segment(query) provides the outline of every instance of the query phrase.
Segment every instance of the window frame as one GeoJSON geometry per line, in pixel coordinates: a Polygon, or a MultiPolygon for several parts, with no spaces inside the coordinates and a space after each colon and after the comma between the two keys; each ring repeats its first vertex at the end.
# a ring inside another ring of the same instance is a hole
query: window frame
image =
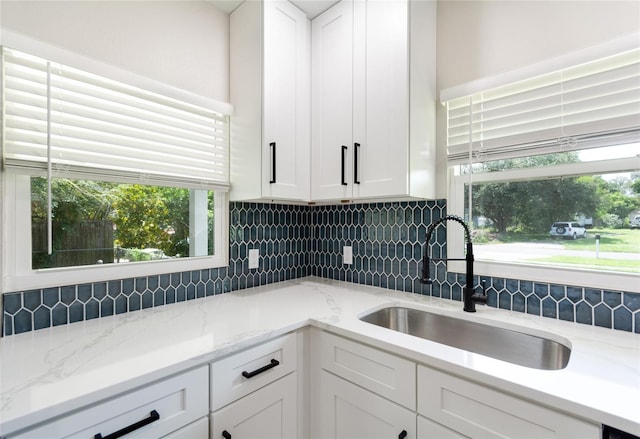
{"type": "MultiPolygon", "coordinates": [[[[602,289],[635,292],[640,292],[640,285],[637,274],[569,267],[497,261],[474,260],[474,271],[476,275],[502,278],[523,279],[551,284],[572,285],[602,289]]],[[[622,172],[633,172],[640,169],[640,157],[637,157],[565,164],[545,167],[507,170],[499,172],[471,174],[471,184],[519,181],[546,178],[571,177],[575,176],[622,172]]],[[[455,175],[455,165],[450,165],[448,169],[449,190],[447,207],[448,213],[463,217],[465,204],[464,187],[469,181],[469,174],[455,175]]],[[[464,258],[464,234],[457,227],[447,227],[447,258],[464,258]]],[[[461,273],[465,272],[464,262],[448,261],[446,270],[461,273]]]]}
{"type": "Polygon", "coordinates": [[[3,255],[4,263],[3,292],[28,290],[62,285],[92,283],[98,281],[150,276],[168,273],[206,269],[228,266],[228,222],[229,210],[228,193],[220,191],[214,191],[214,255],[206,256],[138,262],[123,264],[111,264],[35,269],[31,269],[31,221],[24,221],[24,218],[31,218],[31,206],[30,175],[11,171],[3,171],[3,197],[5,201],[3,208],[5,215],[3,223],[3,255]]]}
{"type": "MultiPolygon", "coordinates": [[[[225,185],[209,187],[214,191],[214,210],[215,214],[214,233],[215,250],[213,256],[190,257],[123,264],[111,264],[52,268],[31,270],[31,221],[23,220],[31,217],[31,197],[29,180],[31,176],[27,172],[3,169],[0,164],[0,293],[130,278],[229,266],[229,194],[225,185]]],[[[117,81],[174,99],[205,107],[228,116],[233,114],[233,105],[192,93],[155,80],[35,39],[3,29],[2,36],[2,45],[45,59],[53,59],[62,64],[117,81]]],[[[69,178],[98,179],[89,172],[72,175],[69,178]]],[[[177,187],[194,188],[186,185],[176,184],[177,187]]],[[[0,123],[0,141],[2,138],[2,127],[0,123]]]]}

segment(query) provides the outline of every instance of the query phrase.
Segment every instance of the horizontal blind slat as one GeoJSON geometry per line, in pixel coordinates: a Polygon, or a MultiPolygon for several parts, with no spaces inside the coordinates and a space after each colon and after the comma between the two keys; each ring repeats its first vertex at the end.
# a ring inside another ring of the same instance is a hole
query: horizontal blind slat
{"type": "Polygon", "coordinates": [[[4,166],[26,169],[44,169],[47,163],[47,114],[51,115],[51,146],[54,169],[78,172],[90,170],[91,174],[110,175],[119,178],[136,179],[143,175],[156,180],[169,182],[173,185],[180,182],[187,186],[214,186],[223,188],[228,186],[228,116],[206,109],[64,66],[52,63],[51,80],[51,111],[47,111],[47,61],[3,47],[4,143],[4,166]]]}
{"type": "MultiPolygon", "coordinates": [[[[514,154],[531,155],[553,152],[565,136],[580,136],[580,142],[587,148],[596,143],[590,139],[598,137],[600,133],[640,131],[640,48],[582,65],[463,97],[447,102],[447,148],[450,161],[460,160],[471,151],[472,155],[485,154],[490,150],[493,156],[500,157],[501,151],[512,158],[514,154]]],[[[580,144],[571,148],[580,149],[580,144]]]]}

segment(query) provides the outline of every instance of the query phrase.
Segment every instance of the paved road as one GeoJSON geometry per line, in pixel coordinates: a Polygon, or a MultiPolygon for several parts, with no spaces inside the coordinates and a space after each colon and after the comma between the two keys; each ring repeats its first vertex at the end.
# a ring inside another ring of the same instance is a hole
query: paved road
{"type": "MultiPolygon", "coordinates": [[[[547,243],[510,243],[506,244],[474,244],[474,254],[476,259],[487,259],[501,261],[515,261],[530,260],[536,258],[544,258],[554,256],[574,256],[592,258],[596,258],[595,245],[593,251],[577,250],[565,250],[561,244],[547,243]]],[[[600,252],[598,257],[602,259],[616,259],[635,260],[640,261],[640,253],[600,252]]]]}

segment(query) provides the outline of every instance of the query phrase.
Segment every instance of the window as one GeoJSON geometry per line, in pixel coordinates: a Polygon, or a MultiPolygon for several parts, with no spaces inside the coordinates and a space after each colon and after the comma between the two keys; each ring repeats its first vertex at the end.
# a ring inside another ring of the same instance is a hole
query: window
{"type": "Polygon", "coordinates": [[[98,264],[123,263],[202,256],[213,256],[215,252],[214,230],[215,192],[211,191],[137,184],[128,184],[60,178],[52,179],[52,253],[47,250],[47,188],[48,180],[44,177],[31,177],[31,215],[32,269],[37,269],[98,264]]]}
{"type": "MultiPolygon", "coordinates": [[[[2,51],[3,181],[5,218],[5,291],[46,286],[214,267],[227,265],[228,116],[217,109],[174,98],[3,47],[2,51]]],[[[212,102],[211,107],[229,108],[212,102]]]]}
{"type": "MultiPolygon", "coordinates": [[[[640,214],[640,50],[633,49],[587,63],[447,101],[448,159],[450,167],[449,212],[466,217],[473,227],[474,253],[478,274],[636,291],[638,287],[637,276],[640,271],[640,236],[632,225],[636,215],[640,214]]],[[[460,257],[464,247],[461,234],[451,229],[448,233],[449,257],[460,257]]],[[[465,269],[453,263],[450,268],[455,271],[465,269]]]]}

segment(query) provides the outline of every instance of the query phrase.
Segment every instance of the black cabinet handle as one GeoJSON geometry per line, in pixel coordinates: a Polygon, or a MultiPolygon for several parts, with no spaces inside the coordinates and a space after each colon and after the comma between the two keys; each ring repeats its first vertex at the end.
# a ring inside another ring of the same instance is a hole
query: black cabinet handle
{"type": "Polygon", "coordinates": [[[230,433],[227,431],[225,429],[222,433],[222,437],[225,439],[231,439],[232,437],[230,433]]]}
{"type": "Polygon", "coordinates": [[[343,145],[342,144],[341,155],[341,184],[346,186],[348,184],[347,183],[345,179],[345,152],[347,152],[348,148],[347,146],[343,145]]]}
{"type": "Polygon", "coordinates": [[[398,439],[404,439],[406,438],[408,434],[406,430],[404,430],[399,434],[398,439]]]}
{"type": "Polygon", "coordinates": [[[360,184],[359,178],[358,167],[359,155],[360,143],[354,143],[354,184],[360,184]]]}
{"type": "Polygon", "coordinates": [[[271,359],[270,364],[264,366],[251,372],[244,371],[242,372],[242,376],[248,379],[253,377],[270,369],[275,367],[281,363],[275,359],[271,359]]]}
{"type": "Polygon", "coordinates": [[[103,436],[99,433],[94,436],[94,439],[116,439],[121,437],[143,427],[152,423],[160,419],[160,415],[156,410],[152,410],[149,417],[147,418],[132,424],[120,430],[106,436],[103,436]]]}
{"type": "Polygon", "coordinates": [[[268,182],[271,184],[276,183],[276,142],[272,142],[269,144],[271,151],[271,159],[272,165],[271,174],[271,180],[268,182]]]}

